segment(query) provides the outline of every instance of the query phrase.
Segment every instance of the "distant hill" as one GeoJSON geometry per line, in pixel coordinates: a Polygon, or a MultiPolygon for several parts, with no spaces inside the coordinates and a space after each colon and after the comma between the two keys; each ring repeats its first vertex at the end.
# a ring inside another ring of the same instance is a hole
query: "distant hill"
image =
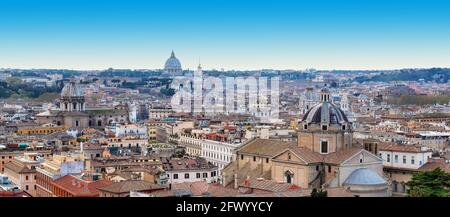
{"type": "Polygon", "coordinates": [[[407,69],[395,71],[388,73],[383,72],[378,75],[369,78],[368,76],[362,76],[358,77],[353,80],[360,83],[367,82],[379,82],[402,81],[418,81],[422,80],[426,82],[431,81],[435,81],[439,83],[447,83],[450,79],[450,69],[444,68],[433,68],[431,69],[407,69]]]}

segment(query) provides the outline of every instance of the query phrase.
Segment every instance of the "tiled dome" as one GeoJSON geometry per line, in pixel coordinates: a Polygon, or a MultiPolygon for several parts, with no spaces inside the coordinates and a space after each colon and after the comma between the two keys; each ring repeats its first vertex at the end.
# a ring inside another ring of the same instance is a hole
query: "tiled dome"
{"type": "Polygon", "coordinates": [[[74,81],[70,81],[70,82],[66,84],[63,88],[61,93],[61,97],[83,97],[84,95],[82,90],[74,81]]]}

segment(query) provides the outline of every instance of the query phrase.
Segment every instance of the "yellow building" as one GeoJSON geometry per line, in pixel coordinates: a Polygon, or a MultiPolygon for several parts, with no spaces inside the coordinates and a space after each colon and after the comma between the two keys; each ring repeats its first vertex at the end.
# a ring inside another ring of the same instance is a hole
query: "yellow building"
{"type": "Polygon", "coordinates": [[[51,134],[56,132],[60,132],[65,130],[67,129],[63,126],[58,126],[51,124],[45,124],[41,126],[33,126],[19,127],[18,131],[17,129],[17,134],[20,135],[46,135],[51,134]]]}

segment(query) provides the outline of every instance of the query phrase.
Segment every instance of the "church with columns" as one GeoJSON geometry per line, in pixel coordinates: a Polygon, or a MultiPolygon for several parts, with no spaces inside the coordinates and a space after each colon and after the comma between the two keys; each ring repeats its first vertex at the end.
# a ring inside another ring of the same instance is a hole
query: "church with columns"
{"type": "Polygon", "coordinates": [[[83,89],[74,81],[70,81],[63,87],[59,101],[59,110],[48,110],[41,113],[36,116],[36,121],[40,124],[46,124],[51,123],[57,126],[63,126],[67,129],[77,129],[94,128],[101,129],[108,125],[129,123],[129,111],[127,105],[118,105],[112,108],[87,108],[83,89]]]}

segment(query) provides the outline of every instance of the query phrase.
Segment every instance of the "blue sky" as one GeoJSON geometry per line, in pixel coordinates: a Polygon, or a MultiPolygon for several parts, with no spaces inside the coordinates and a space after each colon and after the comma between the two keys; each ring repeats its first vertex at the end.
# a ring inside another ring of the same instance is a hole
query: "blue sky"
{"type": "Polygon", "coordinates": [[[379,69],[441,67],[450,67],[450,2],[442,0],[270,0],[146,0],[0,0],[0,68],[42,68],[97,69],[113,68],[152,69],[161,68],[173,48],[184,68],[194,69],[200,60],[205,69],[260,69],[265,68],[288,69],[379,69]]]}

